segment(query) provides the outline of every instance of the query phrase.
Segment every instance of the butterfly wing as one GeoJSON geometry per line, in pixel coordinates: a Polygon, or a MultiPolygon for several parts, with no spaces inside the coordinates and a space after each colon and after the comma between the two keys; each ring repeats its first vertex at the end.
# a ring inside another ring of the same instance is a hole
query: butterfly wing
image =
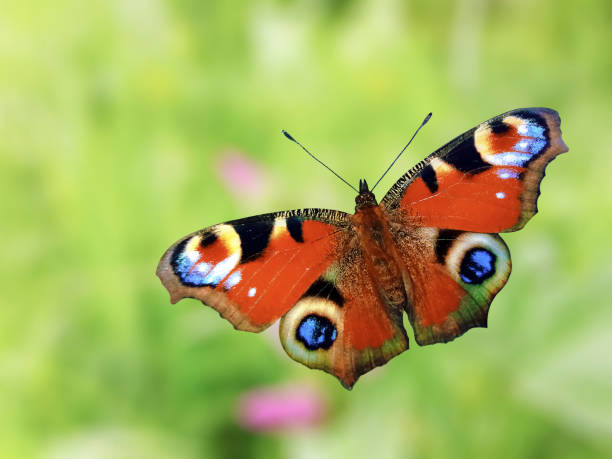
{"type": "Polygon", "coordinates": [[[353,236],[346,239],[342,255],[311,286],[298,302],[281,320],[280,329],[281,342],[287,353],[295,360],[309,367],[323,370],[337,377],[345,388],[350,389],[361,375],[386,362],[408,348],[408,338],[402,324],[402,310],[394,308],[384,302],[377,292],[374,284],[366,269],[362,252],[353,236]]]}
{"type": "Polygon", "coordinates": [[[429,156],[404,175],[390,190],[380,203],[388,212],[397,211],[405,215],[413,225],[488,233],[494,233],[519,230],[537,211],[537,199],[539,195],[539,185],[544,175],[546,165],[559,154],[568,150],[561,137],[560,119],[556,111],[544,108],[530,108],[513,110],[491,119],[456,138],[429,156]]]}
{"type": "Polygon", "coordinates": [[[348,215],[339,211],[316,209],[305,209],[260,215],[217,225],[192,233],[171,246],[162,257],[157,269],[157,274],[170,293],[172,304],[185,297],[195,298],[212,307],[233,324],[236,329],[257,332],[266,328],[284,314],[337,257],[338,247],[349,224],[348,215]]]}
{"type": "Polygon", "coordinates": [[[450,341],[473,327],[486,326],[489,306],[493,298],[505,284],[511,272],[510,254],[503,240],[495,233],[520,229],[536,213],[539,188],[547,164],[559,154],[568,150],[561,137],[559,116],[555,111],[543,108],[513,110],[498,116],[461,135],[429,156],[401,178],[391,189],[381,203],[394,229],[392,233],[399,250],[410,299],[407,311],[419,345],[450,341]]]}
{"type": "Polygon", "coordinates": [[[510,274],[511,268],[510,252],[499,235],[417,227],[407,236],[395,235],[396,245],[402,262],[401,266],[408,286],[409,300],[406,311],[415,333],[415,340],[421,345],[450,341],[473,327],[486,327],[489,306],[495,296],[505,284],[510,274]]]}
{"type": "Polygon", "coordinates": [[[291,357],[311,368],[321,369],[335,375],[345,387],[351,388],[360,375],[385,362],[409,347],[400,311],[389,309],[380,299],[367,272],[357,237],[350,225],[347,214],[329,210],[308,209],[263,215],[217,225],[196,232],[182,239],[169,248],[160,261],[157,273],[165,287],[169,290],[172,303],[186,297],[195,298],[214,308],[239,330],[259,332],[281,317],[280,336],[284,348],[291,357]]]}

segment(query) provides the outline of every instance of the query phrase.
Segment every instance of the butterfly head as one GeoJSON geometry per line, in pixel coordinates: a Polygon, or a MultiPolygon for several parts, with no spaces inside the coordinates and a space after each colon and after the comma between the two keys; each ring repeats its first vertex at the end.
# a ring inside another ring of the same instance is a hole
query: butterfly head
{"type": "Polygon", "coordinates": [[[370,207],[378,205],[374,194],[370,191],[366,179],[361,179],[359,185],[359,193],[355,199],[356,205],[356,211],[362,208],[366,207],[370,207]]]}

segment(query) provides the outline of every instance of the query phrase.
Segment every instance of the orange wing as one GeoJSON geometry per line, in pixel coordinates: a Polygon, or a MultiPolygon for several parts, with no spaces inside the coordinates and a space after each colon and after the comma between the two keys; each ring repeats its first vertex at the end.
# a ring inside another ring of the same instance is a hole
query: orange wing
{"type": "Polygon", "coordinates": [[[338,244],[343,240],[348,224],[348,215],[338,211],[315,209],[306,209],[260,215],[213,226],[194,233],[180,240],[168,249],[159,263],[157,274],[170,293],[172,303],[187,297],[195,298],[214,308],[237,329],[255,332],[263,330],[282,316],[337,257],[338,244]]]}
{"type": "Polygon", "coordinates": [[[510,254],[504,241],[498,235],[416,227],[410,236],[401,236],[407,233],[395,233],[394,236],[406,282],[409,299],[406,311],[414,330],[417,343],[423,345],[449,341],[461,335],[473,327],[486,327],[489,306],[495,296],[505,284],[510,274],[511,268],[510,254]]]}
{"type": "MultiPolygon", "coordinates": [[[[383,302],[366,270],[361,248],[342,250],[343,257],[329,267],[326,271],[308,290],[296,305],[283,317],[280,327],[281,342],[287,353],[295,360],[309,367],[323,370],[337,377],[345,388],[350,389],[361,375],[385,363],[408,348],[408,338],[402,324],[402,311],[393,309],[383,302]]],[[[346,242],[347,246],[354,245],[356,241],[349,238],[346,242]]]]}
{"type": "Polygon", "coordinates": [[[537,211],[537,196],[546,165],[559,154],[568,151],[561,137],[560,119],[556,111],[544,108],[530,108],[513,110],[498,116],[461,135],[429,156],[403,176],[390,190],[381,202],[381,206],[389,212],[398,211],[407,216],[409,223],[420,226],[490,233],[519,230],[537,211]]]}

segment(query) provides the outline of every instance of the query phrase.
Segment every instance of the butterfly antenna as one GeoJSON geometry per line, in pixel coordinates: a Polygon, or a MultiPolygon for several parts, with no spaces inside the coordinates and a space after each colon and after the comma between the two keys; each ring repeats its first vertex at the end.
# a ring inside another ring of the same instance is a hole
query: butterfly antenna
{"type": "Polygon", "coordinates": [[[431,119],[432,113],[430,112],[425,118],[421,124],[417,129],[409,141],[406,145],[396,157],[387,169],[378,180],[372,188],[371,191],[373,191],[382,179],[389,171],[413,140],[422,127],[431,119]]]}
{"type": "Polygon", "coordinates": [[[359,194],[359,191],[333,170],[328,166],[311,153],[299,142],[294,138],[286,131],[282,130],[283,135],[288,139],[295,143],[302,148],[305,152],[322,165],[326,168],[347,185],[359,194]]]}

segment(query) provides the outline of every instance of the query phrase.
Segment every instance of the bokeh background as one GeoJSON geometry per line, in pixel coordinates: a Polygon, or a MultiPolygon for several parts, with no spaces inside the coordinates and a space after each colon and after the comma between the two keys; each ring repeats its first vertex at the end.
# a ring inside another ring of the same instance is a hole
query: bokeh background
{"type": "Polygon", "coordinates": [[[612,3],[608,1],[532,0],[349,0],[173,1],[153,0],[24,2],[7,0],[0,15],[0,193],[2,247],[0,329],[0,456],[5,457],[297,458],[606,457],[612,456],[612,265],[611,222],[612,3]],[[435,116],[379,187],[379,198],[405,170],[454,136],[505,110],[526,106],[547,106],[559,111],[569,152],[553,162],[543,183],[539,214],[521,232],[505,235],[515,264],[509,283],[493,302],[488,329],[473,330],[452,343],[412,349],[361,379],[350,393],[332,377],[292,362],[279,347],[275,330],[259,335],[237,332],[215,312],[190,299],[173,306],[154,273],[160,254],[179,237],[204,226],[249,215],[290,208],[319,207],[353,211],[354,193],[279,134],[284,127],[354,184],[363,176],[372,182],[380,175],[429,110],[435,116]],[[276,419],[259,419],[257,410],[276,412],[276,419]]]}

